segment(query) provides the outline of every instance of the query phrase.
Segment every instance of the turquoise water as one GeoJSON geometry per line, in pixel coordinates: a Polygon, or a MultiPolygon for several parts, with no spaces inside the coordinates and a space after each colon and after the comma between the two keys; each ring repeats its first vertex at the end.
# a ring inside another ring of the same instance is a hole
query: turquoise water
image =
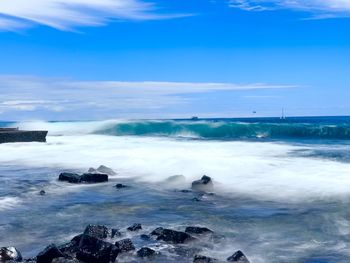
{"type": "MultiPolygon", "coordinates": [[[[34,143],[0,144],[0,246],[16,245],[26,257],[34,256],[49,243],[62,243],[82,231],[88,223],[97,223],[124,229],[137,221],[144,225],[144,234],[159,226],[165,226],[180,230],[189,225],[200,225],[209,227],[220,237],[214,242],[206,241],[194,248],[200,249],[202,254],[224,259],[238,249],[242,249],[252,262],[348,262],[350,255],[350,166],[350,117],[326,117],[322,118],[252,119],[169,120],[81,122],[0,123],[25,129],[49,129],[47,144],[34,143]],[[107,165],[119,173],[107,183],[98,185],[71,185],[56,181],[58,175],[62,170],[83,172],[101,164],[107,165]],[[204,174],[210,175],[214,179],[215,195],[201,196],[195,193],[185,193],[178,190],[190,188],[191,181],[204,174]],[[165,184],[166,178],[176,174],[184,174],[186,181],[178,185],[165,184]],[[132,187],[121,191],[114,188],[115,183],[124,183],[132,187]],[[48,193],[42,197],[37,193],[43,189],[48,193]],[[196,197],[202,201],[192,201],[196,197]]],[[[164,256],[160,262],[184,262],[161,244],[153,244],[164,256]]],[[[132,236],[134,243],[141,247],[143,241],[137,236],[132,236]]]]}

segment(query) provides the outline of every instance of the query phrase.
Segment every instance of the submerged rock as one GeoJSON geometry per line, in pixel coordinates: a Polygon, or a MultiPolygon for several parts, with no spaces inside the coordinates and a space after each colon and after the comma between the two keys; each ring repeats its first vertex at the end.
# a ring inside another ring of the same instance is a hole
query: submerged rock
{"type": "Polygon", "coordinates": [[[114,186],[118,189],[126,188],[129,186],[119,183],[114,186]]]}
{"type": "Polygon", "coordinates": [[[116,175],[117,173],[112,169],[106,166],[102,165],[101,165],[96,169],[91,167],[88,169],[88,173],[103,173],[109,175],[116,175]]]}
{"type": "Polygon", "coordinates": [[[108,228],[106,226],[100,225],[88,225],[85,230],[84,233],[85,235],[89,235],[96,238],[102,239],[107,238],[108,234],[108,228]]]}
{"type": "Polygon", "coordinates": [[[9,260],[16,261],[22,261],[22,256],[20,252],[14,247],[1,247],[0,250],[0,262],[4,262],[9,260]]]}
{"type": "Polygon", "coordinates": [[[127,239],[120,240],[115,243],[115,245],[120,251],[121,252],[126,252],[130,251],[135,250],[135,248],[133,244],[131,239],[127,238],[127,239]]]}
{"type": "Polygon", "coordinates": [[[54,258],[64,257],[65,255],[59,250],[55,244],[50,244],[52,245],[47,246],[44,250],[39,253],[36,258],[37,263],[51,263],[54,258]]]}
{"type": "Polygon", "coordinates": [[[142,229],[142,228],[141,224],[137,223],[134,224],[126,229],[129,231],[137,231],[142,229]]]}
{"type": "Polygon", "coordinates": [[[82,235],[80,238],[79,246],[78,250],[76,254],[76,258],[86,263],[108,263],[115,260],[120,251],[117,247],[112,244],[88,235],[82,235]]]}
{"type": "Polygon", "coordinates": [[[140,237],[142,240],[146,240],[147,241],[151,239],[150,235],[145,234],[141,234],[143,235],[140,235],[140,237]]]}
{"type": "Polygon", "coordinates": [[[208,176],[204,175],[200,180],[193,181],[192,184],[192,190],[197,191],[204,192],[208,192],[213,191],[213,184],[212,179],[208,176]]]}
{"type": "Polygon", "coordinates": [[[227,261],[231,262],[248,263],[249,263],[249,261],[245,255],[244,255],[242,251],[239,250],[237,251],[231,256],[227,258],[227,261]]]}
{"type": "Polygon", "coordinates": [[[213,233],[213,231],[205,227],[197,227],[189,226],[191,227],[186,227],[185,232],[191,234],[206,234],[213,233]]]}
{"type": "Polygon", "coordinates": [[[106,166],[102,165],[100,165],[97,169],[98,172],[107,174],[108,175],[117,175],[117,173],[112,169],[106,166]]]}
{"type": "Polygon", "coordinates": [[[195,255],[195,256],[193,260],[194,263],[207,263],[218,262],[218,260],[210,257],[199,255],[195,255]]]}
{"type": "Polygon", "coordinates": [[[156,251],[152,249],[147,247],[144,247],[140,249],[137,252],[137,256],[144,258],[145,257],[149,257],[154,256],[156,252],[154,252],[156,251]]]}
{"type": "Polygon", "coordinates": [[[176,244],[183,243],[194,240],[194,238],[188,234],[184,232],[172,230],[170,229],[166,229],[159,227],[161,228],[157,228],[151,232],[151,235],[157,236],[157,240],[162,240],[168,242],[170,242],[176,244]]]}
{"type": "Polygon", "coordinates": [[[107,174],[97,173],[86,173],[81,176],[81,180],[82,182],[93,183],[99,183],[108,181],[108,176],[107,174]]]}
{"type": "Polygon", "coordinates": [[[185,185],[186,181],[186,180],[185,176],[181,175],[175,175],[168,177],[164,182],[168,185],[173,187],[176,186],[181,186],[185,185]]]}
{"type": "Polygon", "coordinates": [[[74,173],[62,172],[64,173],[60,173],[59,177],[59,181],[66,181],[70,183],[80,183],[81,181],[81,176],[78,174],[74,173]]]}

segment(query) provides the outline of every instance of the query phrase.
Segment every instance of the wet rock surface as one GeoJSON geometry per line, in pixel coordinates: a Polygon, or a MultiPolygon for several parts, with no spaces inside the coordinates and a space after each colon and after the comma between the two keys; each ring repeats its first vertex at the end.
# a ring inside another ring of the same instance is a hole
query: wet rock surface
{"type": "Polygon", "coordinates": [[[183,243],[191,241],[194,241],[194,238],[188,234],[184,232],[172,230],[170,229],[165,229],[160,227],[156,229],[151,232],[151,235],[157,236],[157,240],[161,240],[172,243],[176,244],[183,243]]]}
{"type": "Polygon", "coordinates": [[[107,182],[108,180],[108,176],[107,174],[97,173],[86,173],[81,175],[74,173],[62,172],[64,173],[60,173],[59,176],[58,180],[76,184],[81,183],[98,183],[107,182]]]}
{"type": "Polygon", "coordinates": [[[127,230],[130,231],[137,231],[142,229],[142,228],[141,224],[137,223],[133,224],[133,225],[128,227],[127,230]]]}
{"type": "Polygon", "coordinates": [[[20,252],[14,247],[1,247],[0,250],[0,262],[11,261],[9,260],[16,261],[20,261],[22,260],[22,256],[20,252]]]}
{"type": "Polygon", "coordinates": [[[213,258],[201,255],[195,255],[194,259],[193,260],[194,263],[209,263],[218,262],[218,260],[213,258]]]}
{"type": "Polygon", "coordinates": [[[227,261],[231,262],[248,263],[249,263],[249,261],[245,255],[244,255],[242,251],[239,250],[237,251],[231,256],[227,258],[227,261]]]}
{"type": "MultiPolygon", "coordinates": [[[[208,253],[201,254],[207,245],[202,246],[207,237],[203,234],[215,233],[207,227],[190,226],[186,228],[184,232],[161,227],[154,229],[150,234],[148,230],[143,230],[140,224],[135,224],[128,228],[122,232],[115,228],[111,229],[103,225],[95,225],[89,224],[82,233],[72,238],[71,241],[57,246],[53,244],[49,245],[34,258],[23,260],[20,252],[13,247],[4,247],[0,249],[0,262],[4,262],[51,263],[98,263],[121,262],[144,262],[150,260],[157,262],[168,262],[169,256],[171,256],[173,262],[191,262],[200,263],[223,262],[210,256],[203,256],[208,253]],[[129,231],[129,228],[138,230],[137,232],[129,231]],[[120,239],[122,235],[127,235],[126,238],[120,239]],[[195,233],[196,239],[191,235],[195,233]],[[142,231],[140,236],[139,231],[142,231]]],[[[239,250],[225,260],[231,262],[250,263],[245,255],[239,250]]]]}
{"type": "Polygon", "coordinates": [[[137,256],[142,258],[154,256],[156,253],[156,251],[152,249],[147,247],[144,247],[140,249],[137,252],[137,256]]]}
{"type": "Polygon", "coordinates": [[[115,245],[120,251],[121,252],[126,252],[130,251],[135,250],[135,248],[133,244],[131,239],[127,238],[128,239],[124,239],[116,242],[115,245]]]}
{"type": "Polygon", "coordinates": [[[213,191],[214,188],[213,183],[211,177],[204,175],[203,175],[201,179],[192,182],[192,190],[202,192],[209,192],[213,191]]]}

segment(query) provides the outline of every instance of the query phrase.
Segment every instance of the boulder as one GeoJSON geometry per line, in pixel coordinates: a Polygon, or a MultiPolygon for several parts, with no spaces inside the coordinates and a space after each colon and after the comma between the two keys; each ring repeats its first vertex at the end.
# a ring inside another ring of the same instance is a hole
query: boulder
{"type": "Polygon", "coordinates": [[[0,262],[3,262],[8,260],[17,261],[22,261],[22,256],[20,252],[14,247],[1,247],[0,250],[0,262]]]}
{"type": "Polygon", "coordinates": [[[191,227],[186,227],[185,232],[191,234],[208,234],[213,233],[213,231],[205,227],[199,227],[189,226],[191,227]]]}
{"type": "Polygon", "coordinates": [[[120,229],[113,229],[115,228],[111,229],[111,238],[118,237],[120,237],[122,235],[120,231],[118,230],[120,229]]]}
{"type": "Polygon", "coordinates": [[[140,257],[144,258],[146,257],[150,257],[154,255],[155,255],[156,251],[155,253],[155,250],[152,249],[147,247],[143,247],[137,251],[137,256],[140,257]]]}
{"type": "Polygon", "coordinates": [[[142,228],[141,224],[137,223],[134,224],[126,229],[129,231],[137,231],[142,229],[142,228]]]}
{"type": "Polygon", "coordinates": [[[107,182],[108,180],[108,176],[107,174],[97,173],[86,173],[81,176],[81,180],[82,182],[91,183],[96,183],[107,182]]]}
{"type": "Polygon", "coordinates": [[[48,246],[36,256],[36,259],[37,263],[51,263],[53,259],[66,256],[55,246],[57,245],[53,244],[52,244],[48,246]]]}
{"type": "Polygon", "coordinates": [[[86,263],[109,263],[110,261],[114,261],[119,253],[119,249],[112,244],[88,235],[82,235],[80,238],[79,246],[78,250],[76,254],[76,258],[86,263]]]}
{"type": "Polygon", "coordinates": [[[200,180],[193,181],[192,184],[192,190],[197,191],[204,192],[208,192],[213,191],[213,184],[212,179],[208,176],[204,175],[200,180]]]}
{"type": "Polygon", "coordinates": [[[59,177],[59,181],[66,181],[70,183],[80,183],[81,181],[81,176],[78,174],[74,173],[62,172],[64,173],[60,173],[59,177]]]}
{"type": "Polygon", "coordinates": [[[188,234],[184,232],[172,230],[170,229],[166,229],[159,227],[161,228],[157,228],[151,232],[151,235],[157,236],[157,240],[163,240],[163,241],[172,243],[177,244],[183,243],[194,240],[194,238],[188,234]]]}
{"type": "Polygon", "coordinates": [[[107,238],[108,234],[108,228],[106,226],[100,225],[88,225],[85,230],[84,233],[85,235],[89,235],[96,238],[101,239],[107,238]]]}
{"type": "Polygon", "coordinates": [[[193,260],[194,263],[207,263],[218,262],[218,260],[210,257],[199,255],[195,255],[195,256],[193,260]]]}
{"type": "Polygon", "coordinates": [[[244,255],[242,251],[239,250],[237,251],[231,256],[227,258],[227,261],[231,262],[248,263],[249,263],[249,261],[245,255],[244,255]]]}
{"type": "Polygon", "coordinates": [[[130,251],[135,250],[135,248],[131,240],[132,239],[126,238],[128,239],[124,239],[116,242],[115,245],[120,251],[121,252],[126,252],[130,251]]]}

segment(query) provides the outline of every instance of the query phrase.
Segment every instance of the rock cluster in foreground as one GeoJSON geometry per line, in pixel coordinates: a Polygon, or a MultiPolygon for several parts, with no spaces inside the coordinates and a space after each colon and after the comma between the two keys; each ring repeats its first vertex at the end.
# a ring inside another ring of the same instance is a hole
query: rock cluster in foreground
{"type": "MultiPolygon", "coordinates": [[[[199,242],[204,235],[212,235],[213,231],[204,227],[190,226],[186,228],[185,232],[159,227],[155,229],[150,233],[141,235],[137,232],[143,229],[141,224],[134,224],[126,229],[127,232],[134,233],[141,239],[150,241],[149,246],[136,247],[131,238],[121,238],[122,234],[118,229],[110,229],[102,225],[88,225],[83,233],[76,236],[69,242],[61,245],[50,244],[35,257],[30,259],[23,260],[21,253],[14,247],[4,247],[0,248],[0,262],[14,263],[15,262],[42,263],[101,263],[118,262],[118,258],[126,254],[131,262],[142,262],[156,259],[163,253],[157,250],[158,246],[154,246],[151,241],[157,241],[172,244],[172,247],[182,244],[191,244],[193,242],[199,242]],[[118,239],[112,242],[113,237],[118,239]]],[[[225,262],[229,262],[250,263],[242,251],[236,251],[233,255],[229,256],[224,262],[211,257],[199,254],[184,253],[184,262],[192,261],[196,263],[225,262]]],[[[178,249],[187,249],[181,245],[178,249]]],[[[190,245],[188,249],[190,252],[190,245]]]]}

